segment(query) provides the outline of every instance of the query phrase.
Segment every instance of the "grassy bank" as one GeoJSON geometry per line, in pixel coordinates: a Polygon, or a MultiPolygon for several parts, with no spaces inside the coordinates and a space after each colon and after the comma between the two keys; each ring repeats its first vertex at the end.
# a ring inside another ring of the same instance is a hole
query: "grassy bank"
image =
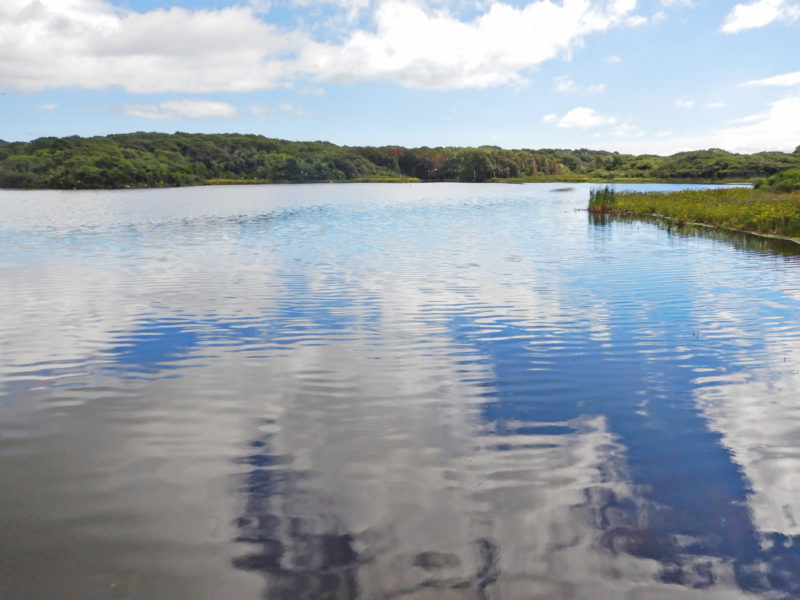
{"type": "Polygon", "coordinates": [[[638,217],[659,217],[673,220],[678,224],[696,223],[761,234],[792,238],[800,242],[800,191],[778,192],[762,189],[737,188],[729,189],[687,190],[666,193],[656,192],[616,192],[609,188],[599,188],[591,192],[588,210],[593,213],[638,217]]]}
{"type": "MultiPolygon", "coordinates": [[[[593,183],[604,184],[627,183],[697,183],[720,184],[719,180],[696,178],[698,179],[685,179],[649,177],[634,177],[630,176],[608,177],[598,177],[587,175],[565,173],[560,175],[536,175],[523,177],[507,178],[495,178],[490,181],[494,182],[505,183],[551,183],[555,182],[572,183],[593,183]]],[[[746,180],[724,183],[743,183],[748,184],[753,182],[746,180]]]]}
{"type": "MultiPolygon", "coordinates": [[[[416,183],[421,181],[417,178],[413,177],[395,176],[370,176],[344,180],[339,179],[335,180],[312,181],[312,183],[416,183]]],[[[299,183],[287,180],[249,179],[219,178],[210,178],[205,181],[205,185],[255,185],[277,183],[299,183]]]]}

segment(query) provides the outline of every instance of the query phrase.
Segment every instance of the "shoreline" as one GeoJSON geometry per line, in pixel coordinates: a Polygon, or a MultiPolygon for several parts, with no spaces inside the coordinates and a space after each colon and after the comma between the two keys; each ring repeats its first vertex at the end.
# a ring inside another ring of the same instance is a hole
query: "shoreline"
{"type": "MultiPolygon", "coordinates": [[[[765,233],[751,230],[735,228],[721,225],[691,221],[683,221],[675,217],[671,217],[655,213],[640,214],[630,213],[617,213],[613,212],[602,213],[609,217],[638,218],[644,218],[657,219],[663,221],[675,222],[678,228],[689,226],[721,230],[741,234],[745,234],[764,238],[791,242],[796,244],[800,244],[800,237],[794,237],[776,234],[765,233]]],[[[593,214],[587,209],[583,209],[588,213],[593,214]]]]}
{"type": "Polygon", "coordinates": [[[500,178],[484,181],[461,181],[453,179],[437,180],[424,180],[412,177],[382,177],[339,180],[273,181],[251,179],[234,179],[212,178],[203,183],[184,185],[169,185],[98,187],[0,187],[0,191],[111,191],[161,189],[171,189],[220,186],[277,185],[339,184],[383,183],[396,184],[437,184],[441,183],[478,184],[498,184],[519,185],[531,183],[596,184],[608,186],[618,184],[683,184],[744,187],[753,185],[753,182],[736,181],[634,178],[601,179],[591,178],[567,178],[562,177],[520,178],[500,178]]]}
{"type": "Polygon", "coordinates": [[[674,225],[679,228],[690,225],[784,241],[800,244],[800,191],[779,192],[765,189],[731,187],[726,189],[685,190],[668,192],[615,191],[609,188],[591,191],[587,212],[600,216],[646,220],[651,219],[666,223],[669,230],[674,225]]]}

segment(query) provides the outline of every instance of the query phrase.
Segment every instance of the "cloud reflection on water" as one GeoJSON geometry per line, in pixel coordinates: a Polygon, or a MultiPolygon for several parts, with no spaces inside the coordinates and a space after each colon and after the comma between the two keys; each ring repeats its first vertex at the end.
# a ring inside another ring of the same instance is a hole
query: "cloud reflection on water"
{"type": "MultiPolygon", "coordinates": [[[[752,338],[751,350],[782,347],[749,325],[727,333],[690,309],[705,280],[739,298],[738,285],[719,279],[690,241],[653,242],[652,231],[586,230],[585,216],[572,211],[584,190],[531,199],[525,189],[474,186],[466,198],[371,205],[371,201],[317,209],[255,210],[249,200],[225,214],[111,228],[102,218],[96,229],[76,230],[50,255],[45,241],[29,240],[29,255],[15,254],[5,265],[0,330],[8,334],[0,369],[4,407],[15,407],[2,426],[21,418],[39,440],[18,440],[4,458],[31,471],[16,478],[33,515],[56,522],[62,543],[73,534],[83,554],[73,584],[92,572],[119,572],[120,565],[147,563],[139,544],[146,539],[166,559],[154,571],[181,584],[196,574],[252,589],[252,571],[265,575],[268,598],[428,597],[577,598],[727,598],[797,588],[796,575],[780,575],[795,553],[782,546],[768,554],[750,545],[756,530],[794,533],[792,521],[774,510],[789,505],[793,459],[767,462],[740,427],[742,414],[759,433],[770,431],[790,446],[792,429],[767,400],[773,367],[755,375],[753,388],[721,376],[743,332],[752,338]],[[37,503],[35,449],[53,465],[54,494],[37,503]],[[98,531],[115,546],[115,556],[95,557],[98,531]],[[719,346],[695,335],[701,328],[721,336],[719,346]],[[184,564],[179,557],[182,545],[199,562],[184,564]],[[737,463],[755,490],[749,497],[737,463]],[[751,518],[743,500],[756,507],[751,518]]],[[[47,539],[27,524],[31,548],[46,548],[47,539]]],[[[785,409],[793,382],[780,380],[778,397],[785,409]]],[[[142,589],[158,592],[158,576],[142,589]]],[[[7,519],[20,514],[9,502],[7,519]]]]}

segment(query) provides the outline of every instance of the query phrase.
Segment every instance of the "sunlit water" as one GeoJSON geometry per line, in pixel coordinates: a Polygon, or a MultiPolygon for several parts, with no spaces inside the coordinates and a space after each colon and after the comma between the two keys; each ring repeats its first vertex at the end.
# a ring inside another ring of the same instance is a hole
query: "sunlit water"
{"type": "Polygon", "coordinates": [[[366,185],[228,187],[114,192],[0,192],[0,598],[14,599],[483,599],[788,599],[800,595],[800,246],[640,222],[593,223],[585,211],[589,185],[366,185]]]}

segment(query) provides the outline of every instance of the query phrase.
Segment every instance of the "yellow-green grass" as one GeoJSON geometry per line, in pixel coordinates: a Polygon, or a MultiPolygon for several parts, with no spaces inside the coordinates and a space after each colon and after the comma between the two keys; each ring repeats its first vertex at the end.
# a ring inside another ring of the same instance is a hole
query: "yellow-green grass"
{"type": "MultiPolygon", "coordinates": [[[[305,182],[308,183],[352,183],[356,182],[361,183],[415,183],[421,180],[415,177],[397,176],[368,176],[354,179],[329,180],[305,182]]],[[[208,185],[242,185],[255,184],[286,183],[282,181],[273,181],[265,179],[245,179],[223,178],[209,178],[204,182],[208,185]]]]}
{"type": "Polygon", "coordinates": [[[590,212],[637,217],[654,216],[673,220],[679,224],[696,223],[762,234],[800,239],[800,191],[782,193],[746,188],[687,190],[672,192],[615,192],[611,190],[597,190],[592,196],[589,208],[590,212]]]}
{"type": "Polygon", "coordinates": [[[269,180],[259,179],[244,179],[222,178],[210,178],[206,180],[206,185],[237,185],[260,184],[269,183],[269,180]]]}
{"type": "Polygon", "coordinates": [[[383,176],[376,175],[372,176],[363,177],[350,180],[342,180],[343,183],[353,182],[364,183],[417,183],[421,181],[419,178],[407,176],[383,176]]]}

